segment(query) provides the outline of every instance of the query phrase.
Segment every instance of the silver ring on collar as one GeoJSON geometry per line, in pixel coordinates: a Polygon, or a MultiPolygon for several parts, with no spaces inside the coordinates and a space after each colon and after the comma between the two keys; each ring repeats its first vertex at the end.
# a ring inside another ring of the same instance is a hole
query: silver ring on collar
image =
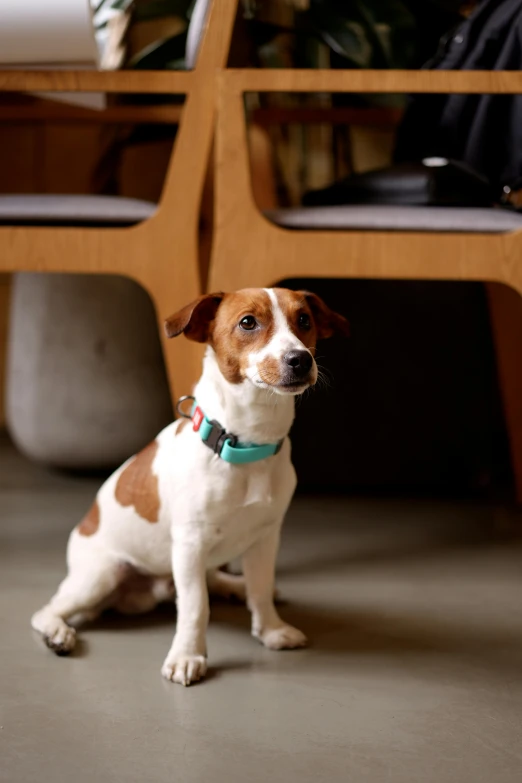
{"type": "Polygon", "coordinates": [[[188,400],[195,404],[195,397],[190,395],[186,395],[181,397],[176,404],[175,409],[177,414],[181,417],[188,419],[192,419],[192,415],[188,414],[183,411],[181,406],[188,400]]]}

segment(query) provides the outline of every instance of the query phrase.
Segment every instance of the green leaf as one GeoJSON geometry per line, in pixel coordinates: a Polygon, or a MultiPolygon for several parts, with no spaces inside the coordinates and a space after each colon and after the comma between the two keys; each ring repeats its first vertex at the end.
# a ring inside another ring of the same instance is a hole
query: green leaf
{"type": "Polygon", "coordinates": [[[98,2],[93,5],[93,12],[96,13],[104,6],[111,9],[116,10],[121,10],[125,11],[133,4],[134,0],[98,0],[98,2]]]}
{"type": "Polygon", "coordinates": [[[172,16],[188,19],[192,4],[192,0],[150,0],[150,2],[142,3],[137,3],[134,10],[134,20],[141,21],[172,16]]]}
{"type": "Polygon", "coordinates": [[[129,60],[126,66],[129,68],[149,70],[162,70],[168,68],[173,68],[173,62],[181,63],[181,70],[184,66],[184,62],[187,31],[153,43],[146,47],[129,60]]]}
{"type": "Polygon", "coordinates": [[[125,10],[129,9],[132,4],[133,4],[134,0],[109,0],[110,7],[116,10],[125,10]]]}
{"type": "Polygon", "coordinates": [[[311,0],[308,22],[312,31],[328,44],[336,54],[350,62],[352,66],[364,68],[396,68],[407,67],[415,52],[415,36],[416,26],[414,16],[401,0],[311,0]]]}

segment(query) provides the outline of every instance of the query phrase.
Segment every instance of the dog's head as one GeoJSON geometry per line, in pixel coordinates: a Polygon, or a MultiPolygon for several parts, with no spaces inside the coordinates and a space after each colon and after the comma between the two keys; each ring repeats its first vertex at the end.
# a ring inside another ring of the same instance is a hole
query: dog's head
{"type": "Polygon", "coordinates": [[[221,373],[230,383],[237,384],[247,381],[259,388],[270,389],[280,394],[299,394],[317,382],[318,371],[314,357],[317,340],[329,337],[335,334],[348,335],[349,327],[345,318],[329,309],[319,297],[309,292],[276,288],[272,289],[245,289],[230,294],[218,293],[202,296],[166,320],[165,327],[168,338],[184,334],[187,338],[200,342],[207,342],[214,350],[221,373]]]}

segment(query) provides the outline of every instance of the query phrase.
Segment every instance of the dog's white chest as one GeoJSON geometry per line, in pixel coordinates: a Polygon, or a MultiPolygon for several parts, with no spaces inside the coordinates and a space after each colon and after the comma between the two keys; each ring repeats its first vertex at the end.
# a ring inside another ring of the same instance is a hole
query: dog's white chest
{"type": "Polygon", "coordinates": [[[213,456],[206,470],[199,474],[201,478],[199,483],[174,493],[172,497],[172,533],[174,539],[200,535],[202,544],[209,552],[209,567],[219,566],[240,555],[261,537],[270,526],[279,523],[286,509],[295,488],[295,474],[289,458],[289,446],[286,442],[280,454],[265,461],[239,467],[218,462],[213,456]]]}
{"type": "Polygon", "coordinates": [[[264,535],[267,530],[278,521],[281,513],[272,495],[272,489],[269,481],[260,481],[258,477],[253,485],[248,487],[244,496],[245,502],[235,508],[221,509],[222,513],[209,515],[205,533],[205,538],[209,547],[209,561],[210,567],[220,566],[242,554],[264,535]],[[266,491],[265,497],[257,494],[263,487],[266,491]]]}

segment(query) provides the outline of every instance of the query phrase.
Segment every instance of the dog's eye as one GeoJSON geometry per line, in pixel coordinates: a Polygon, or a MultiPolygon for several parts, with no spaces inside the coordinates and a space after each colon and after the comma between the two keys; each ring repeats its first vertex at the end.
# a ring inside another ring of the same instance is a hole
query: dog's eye
{"type": "Polygon", "coordinates": [[[257,322],[255,318],[251,315],[247,315],[241,319],[239,325],[241,329],[248,331],[253,330],[257,326],[257,322]]]}
{"type": "Polygon", "coordinates": [[[299,317],[298,322],[299,328],[303,330],[309,330],[311,327],[311,322],[310,317],[307,313],[302,313],[299,317]]]}

